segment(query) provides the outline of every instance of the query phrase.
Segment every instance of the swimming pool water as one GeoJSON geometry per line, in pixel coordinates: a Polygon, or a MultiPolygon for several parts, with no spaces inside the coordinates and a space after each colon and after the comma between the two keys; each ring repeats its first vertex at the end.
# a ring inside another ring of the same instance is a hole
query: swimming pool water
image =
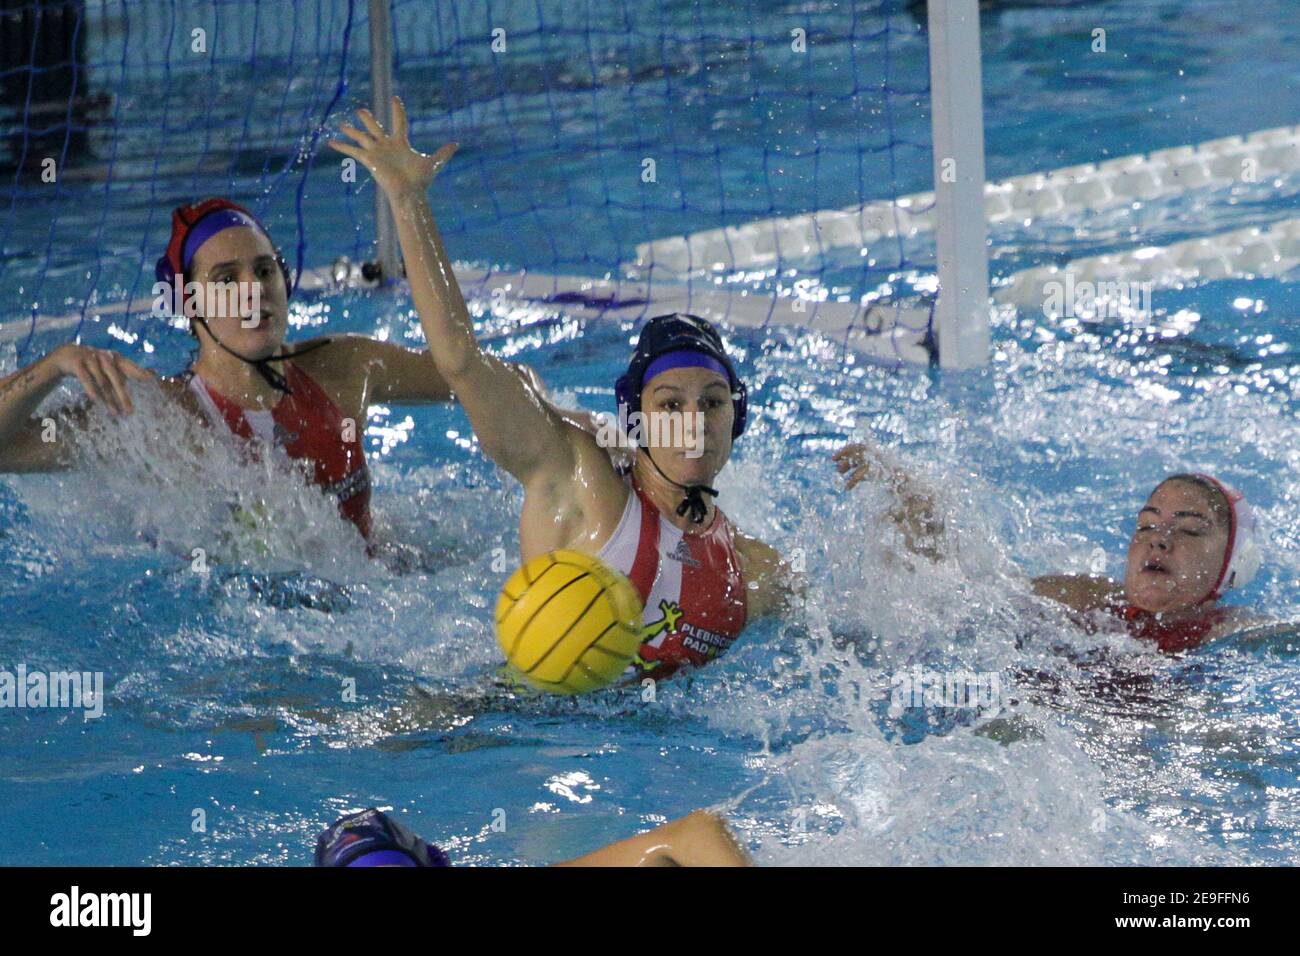
{"type": "MultiPolygon", "coordinates": [[[[306,864],[316,832],[344,810],[385,805],[462,863],[543,863],[574,855],[701,806],[721,806],[763,863],[1291,863],[1300,847],[1299,632],[1225,643],[1173,660],[1116,635],[1085,637],[1028,594],[1023,574],[1097,568],[1117,574],[1132,515],[1161,474],[1195,465],[1237,482],[1257,505],[1267,542],[1264,572],[1239,598],[1282,620],[1294,617],[1300,561],[1297,286],[1291,277],[1203,283],[1157,292],[1151,322],[1049,322],[1040,314],[999,311],[990,369],[961,375],[846,361],[836,344],[789,328],[730,333],[758,413],[722,480],[720,506],[744,528],[805,559],[812,591],[801,614],[752,627],[725,658],[687,678],[662,684],[653,703],[624,688],[572,701],[515,694],[498,688],[490,608],[516,557],[519,488],[480,457],[464,416],[456,408],[374,408],[368,433],[381,536],[405,552],[374,562],[317,496],[257,471],[159,455],[184,425],[140,392],[141,415],[105,427],[92,444],[116,465],[0,481],[0,665],[104,671],[108,688],[105,717],[85,723],[77,712],[0,710],[0,864],[306,864]],[[943,566],[900,567],[882,534],[885,498],[868,488],[842,495],[827,455],[857,432],[887,444],[946,492],[961,559],[943,566]],[[892,676],[911,666],[1052,676],[1056,691],[1027,689],[999,723],[961,711],[889,712],[892,676]],[[231,498],[260,503],[275,523],[274,537],[235,535],[210,505],[231,498]],[[213,549],[212,573],[196,574],[185,556],[198,541],[213,549]]],[[[984,20],[990,177],[1294,122],[1296,99],[1269,95],[1242,107],[1241,88],[1275,89],[1276,51],[1300,33],[1283,3],[1241,19],[1232,3],[1095,4],[1069,10],[1007,9],[984,20]],[[1070,45],[1096,17],[1135,37],[1126,61],[1076,68],[1070,45]]],[[[1033,262],[1128,246],[1166,242],[1294,214],[1295,177],[1267,188],[1188,197],[1058,229],[1035,224],[994,234],[994,277],[1033,262]]],[[[607,410],[635,328],[475,302],[482,336],[498,353],[533,364],[566,402],[607,410]]],[[[418,324],[401,295],[344,293],[301,302],[296,336],[353,330],[416,343],[418,324]]],[[[179,331],[132,325],[130,342],[91,327],[87,340],[116,345],[164,372],[183,366],[188,340],[179,331]]],[[[862,283],[860,263],[831,257],[812,272],[826,285],[862,283]]],[[[492,236],[465,231],[458,257],[492,256],[492,236]]],[[[717,80],[743,98],[746,78],[738,73],[717,80]]],[[[339,223],[313,208],[321,232],[339,223]]]]}

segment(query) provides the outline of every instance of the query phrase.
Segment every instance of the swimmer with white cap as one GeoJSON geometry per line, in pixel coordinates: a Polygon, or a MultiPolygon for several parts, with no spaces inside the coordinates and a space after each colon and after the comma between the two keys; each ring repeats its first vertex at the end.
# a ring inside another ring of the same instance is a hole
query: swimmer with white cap
{"type": "MultiPolygon", "coordinates": [[[[1122,583],[1098,575],[1048,575],[1033,579],[1034,592],[1080,613],[1080,623],[1091,627],[1089,612],[1104,611],[1120,619],[1135,638],[1154,643],[1160,650],[1174,654],[1265,622],[1243,607],[1219,605],[1229,590],[1245,588],[1259,570],[1260,558],[1254,514],[1242,493],[1202,472],[1169,475],[1158,484],[1139,511],[1128,549],[1125,575],[1122,583]]],[[[943,524],[931,493],[876,446],[853,444],[834,454],[840,474],[847,474],[846,490],[867,479],[883,480],[891,487],[897,502],[889,516],[901,529],[905,546],[910,552],[935,560],[944,556],[943,524]]]]}

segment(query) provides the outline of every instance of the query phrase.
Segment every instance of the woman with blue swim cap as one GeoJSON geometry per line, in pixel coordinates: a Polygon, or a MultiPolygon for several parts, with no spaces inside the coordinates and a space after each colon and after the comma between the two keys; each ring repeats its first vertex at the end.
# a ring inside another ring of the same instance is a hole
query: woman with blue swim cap
{"type": "Polygon", "coordinates": [[[429,205],[427,189],[459,148],[451,143],[429,156],[416,151],[408,141],[406,115],[400,99],[394,97],[394,128],[389,135],[367,110],[358,113],[365,129],[341,128],[352,141],[331,140],[330,146],[366,165],[392,206],[412,293],[439,369],[465,409],[484,453],[521,482],[525,491],[519,540],[524,561],[563,547],[595,555],[630,579],[644,604],[645,640],[626,676],[659,678],[685,666],[698,666],[725,652],[750,620],[783,607],[793,583],[786,566],[775,549],[737,529],[715,503],[719,493],[715,483],[748,419],[747,395],[717,332],[703,319],[682,313],[655,317],[643,327],[627,371],[616,384],[621,419],[636,434],[631,465],[620,469],[612,459],[610,445],[618,444],[616,428],[585,428],[554,410],[525,378],[481,347],[429,205]]]}
{"type": "Polygon", "coordinates": [[[291,347],[286,343],[291,275],[266,229],[250,212],[231,200],[216,197],[174,209],[170,242],[156,269],[159,305],[171,309],[179,302],[198,345],[195,358],[180,376],[160,378],[114,352],[68,343],[0,383],[0,471],[58,470],[72,464],[69,441],[43,442],[41,423],[32,416],[43,399],[67,376],[79,379],[90,401],[60,412],[61,425],[73,430],[86,426],[91,405],[102,405],[114,416],[135,411],[126,380],[156,382],[166,395],[205,424],[233,432],[255,454],[268,447],[308,466],[308,479],[337,501],[341,517],[351,522],[367,542],[371,536],[370,479],[362,443],[368,406],[378,402],[415,403],[448,401],[450,392],[427,353],[357,335],[322,337],[291,347]]]}
{"type": "MultiPolygon", "coordinates": [[[[1124,579],[1118,582],[1100,575],[1056,574],[1037,577],[1031,582],[1035,593],[1074,610],[1082,627],[1096,628],[1095,611],[1119,620],[1134,637],[1172,654],[1269,622],[1241,607],[1219,604],[1229,590],[1242,588],[1251,582],[1261,563],[1254,514],[1241,492],[1204,473],[1178,473],[1163,478],[1140,509],[1127,551],[1124,579]]],[[[846,491],[867,479],[884,483],[895,496],[896,504],[889,516],[902,530],[904,545],[910,552],[935,560],[945,557],[944,528],[933,494],[876,446],[853,443],[833,455],[841,474],[847,474],[846,491]]]]}

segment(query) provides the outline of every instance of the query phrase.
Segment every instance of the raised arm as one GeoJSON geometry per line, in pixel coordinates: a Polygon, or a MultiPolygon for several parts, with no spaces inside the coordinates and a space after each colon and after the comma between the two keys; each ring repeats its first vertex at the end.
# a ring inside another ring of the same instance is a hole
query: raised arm
{"type": "Polygon", "coordinates": [[[849,473],[845,486],[846,492],[866,479],[882,484],[894,495],[895,504],[887,514],[902,533],[905,547],[913,553],[937,562],[946,556],[945,526],[933,493],[901,465],[891,460],[882,448],[868,444],[850,444],[832,455],[841,474],[849,473]]]}
{"type": "Polygon", "coordinates": [[[454,273],[427,198],[428,187],[459,147],[451,143],[430,156],[416,151],[409,142],[407,120],[401,100],[394,96],[394,127],[390,137],[366,109],[357,113],[366,130],[344,125],[341,130],[355,141],[355,145],[331,139],[330,146],[366,165],[387,197],[393,211],[408,278],[429,346],[440,372],[467,412],[484,453],[526,485],[539,471],[572,470],[575,456],[568,433],[573,429],[514,367],[485,351],[476,340],[471,318],[454,273]]]}
{"type": "Polygon", "coordinates": [[[104,405],[114,415],[128,415],[134,411],[125,379],[154,380],[152,374],[115,352],[68,344],[57,349],[36,362],[0,380],[0,472],[32,472],[51,471],[66,467],[70,460],[61,430],[83,424],[87,410],[84,404],[61,410],[55,418],[52,436],[35,414],[42,401],[68,376],[75,376],[82,384],[91,400],[104,405]]]}

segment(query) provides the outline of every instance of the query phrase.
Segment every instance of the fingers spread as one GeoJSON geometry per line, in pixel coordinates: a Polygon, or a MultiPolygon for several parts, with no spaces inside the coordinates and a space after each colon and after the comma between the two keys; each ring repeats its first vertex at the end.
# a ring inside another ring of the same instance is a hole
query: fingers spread
{"type": "Polygon", "coordinates": [[[369,110],[365,108],[358,110],[357,115],[365,126],[370,135],[376,138],[382,138],[385,134],[382,127],[369,110]]]}
{"type": "Polygon", "coordinates": [[[154,381],[157,377],[155,373],[150,370],[145,369],[132,361],[123,357],[119,357],[118,362],[119,369],[127,376],[140,381],[154,381]]]}
{"type": "Polygon", "coordinates": [[[77,377],[92,400],[113,410],[114,407],[108,396],[109,391],[106,383],[102,381],[102,374],[93,360],[85,359],[77,366],[76,373],[77,377]]]}
{"type": "Polygon", "coordinates": [[[846,480],[845,490],[850,490],[867,478],[869,474],[869,468],[864,465],[857,467],[853,472],[846,480]]]}
{"type": "Polygon", "coordinates": [[[347,123],[340,125],[340,131],[346,135],[357,141],[360,145],[368,147],[374,144],[374,138],[367,133],[347,123]]]}
{"type": "Polygon", "coordinates": [[[364,154],[360,148],[335,139],[327,140],[327,145],[344,154],[359,160],[363,160],[364,154]]]}
{"type": "Polygon", "coordinates": [[[440,171],[442,167],[446,165],[459,148],[459,143],[451,143],[443,146],[432,155],[431,160],[432,166],[435,172],[440,171]]]}

